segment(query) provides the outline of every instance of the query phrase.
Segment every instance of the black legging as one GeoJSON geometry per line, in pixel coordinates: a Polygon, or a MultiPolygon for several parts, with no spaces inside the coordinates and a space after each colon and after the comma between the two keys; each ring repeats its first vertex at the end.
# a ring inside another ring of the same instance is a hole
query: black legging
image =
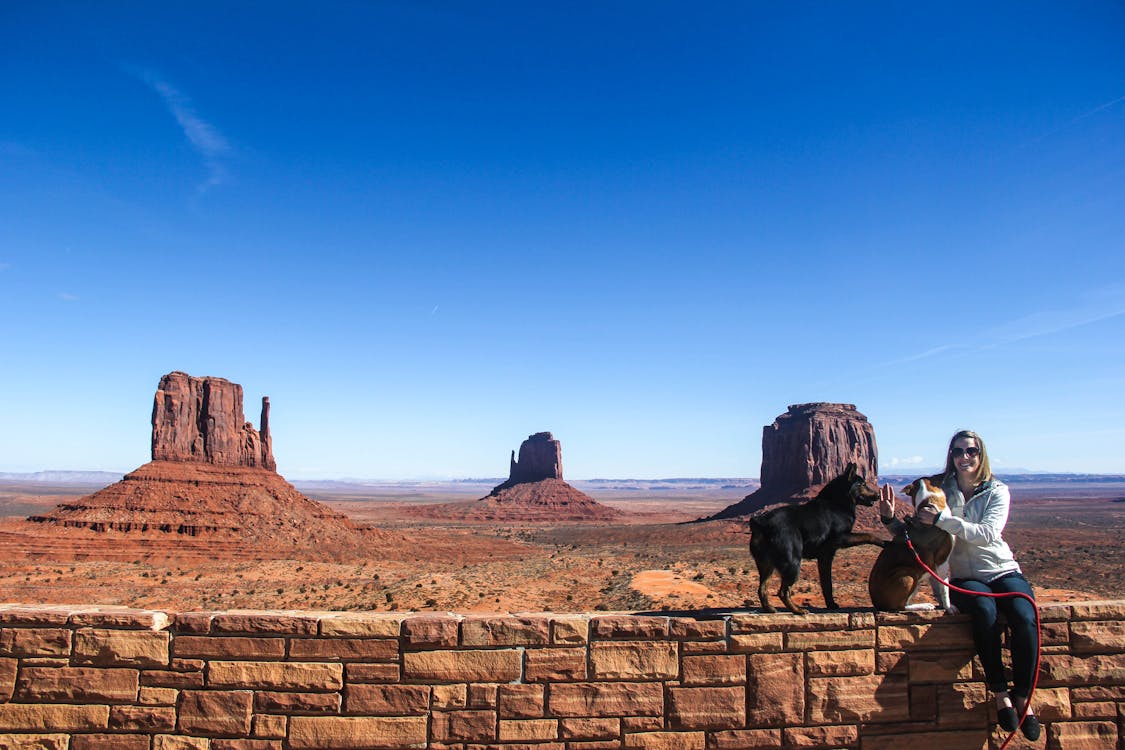
{"type": "MultiPolygon", "coordinates": [[[[1001,640],[1002,630],[997,621],[999,612],[1004,612],[1011,635],[1013,693],[1024,698],[1028,697],[1033,683],[1037,652],[1039,646],[1035,607],[1023,597],[1002,597],[972,596],[951,590],[951,602],[961,611],[971,614],[974,642],[984,670],[989,689],[997,693],[1008,689],[1001,656],[1001,640]]],[[[996,593],[1019,592],[1034,597],[1031,586],[1021,573],[1013,572],[987,583],[972,579],[954,579],[951,583],[967,590],[996,593]]]]}

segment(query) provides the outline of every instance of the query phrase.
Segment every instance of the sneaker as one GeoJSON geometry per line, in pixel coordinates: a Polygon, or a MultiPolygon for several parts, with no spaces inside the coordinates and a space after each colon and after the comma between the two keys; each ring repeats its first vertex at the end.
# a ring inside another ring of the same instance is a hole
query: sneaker
{"type": "Polygon", "coordinates": [[[1041,725],[1035,714],[1028,713],[1025,717],[1020,729],[1027,740],[1035,741],[1039,739],[1041,732],[1041,725]]]}
{"type": "MultiPolygon", "coordinates": [[[[1014,732],[1018,724],[1018,715],[1013,707],[1009,706],[997,709],[997,713],[998,723],[1001,728],[1008,732],[1014,732]]],[[[1026,718],[1033,718],[1032,715],[1026,718]]]]}

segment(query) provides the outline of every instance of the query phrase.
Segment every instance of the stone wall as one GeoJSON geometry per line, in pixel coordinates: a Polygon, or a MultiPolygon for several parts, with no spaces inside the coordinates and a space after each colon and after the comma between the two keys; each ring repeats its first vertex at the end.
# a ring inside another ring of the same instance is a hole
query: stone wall
{"type": "MultiPolygon", "coordinates": [[[[769,747],[850,748],[877,750],[997,747],[1003,736],[989,731],[995,718],[970,643],[966,617],[931,613],[878,614],[866,611],[808,615],[731,614],[708,619],[685,616],[602,614],[541,614],[510,616],[263,612],[165,613],[152,611],[0,605],[0,749],[101,750],[288,750],[422,747],[449,750],[727,750],[769,747]]],[[[1125,743],[1125,602],[1044,605],[1042,674],[1036,700],[1048,748],[1119,748],[1125,743]]]]}

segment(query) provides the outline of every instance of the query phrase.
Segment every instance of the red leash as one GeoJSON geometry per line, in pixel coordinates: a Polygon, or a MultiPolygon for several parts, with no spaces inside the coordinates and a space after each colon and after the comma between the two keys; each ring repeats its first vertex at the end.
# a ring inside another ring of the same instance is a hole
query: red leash
{"type": "Polygon", "coordinates": [[[942,578],[937,573],[924,563],[912,544],[907,529],[903,528],[906,543],[920,565],[935,579],[951,590],[967,595],[994,598],[1003,598],[1016,597],[1025,599],[1032,604],[1036,619],[1037,642],[1036,659],[1032,682],[1023,711],[1020,715],[1017,725],[1001,746],[999,750],[1004,750],[1020,728],[1031,707],[1031,701],[1037,685],[1039,673],[1041,649],[1041,626],[1039,610],[1035,600],[1030,596],[1021,592],[988,593],[968,590],[954,585],[942,578]]]}

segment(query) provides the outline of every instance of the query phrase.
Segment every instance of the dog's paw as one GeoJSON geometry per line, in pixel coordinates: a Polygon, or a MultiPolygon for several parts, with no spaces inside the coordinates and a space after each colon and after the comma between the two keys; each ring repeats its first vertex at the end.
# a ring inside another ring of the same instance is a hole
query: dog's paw
{"type": "Polygon", "coordinates": [[[949,614],[958,614],[960,611],[956,606],[951,603],[945,607],[945,611],[949,614]]]}
{"type": "Polygon", "coordinates": [[[932,611],[937,608],[934,604],[927,602],[921,602],[917,603],[911,603],[906,606],[906,611],[932,611]]]}

